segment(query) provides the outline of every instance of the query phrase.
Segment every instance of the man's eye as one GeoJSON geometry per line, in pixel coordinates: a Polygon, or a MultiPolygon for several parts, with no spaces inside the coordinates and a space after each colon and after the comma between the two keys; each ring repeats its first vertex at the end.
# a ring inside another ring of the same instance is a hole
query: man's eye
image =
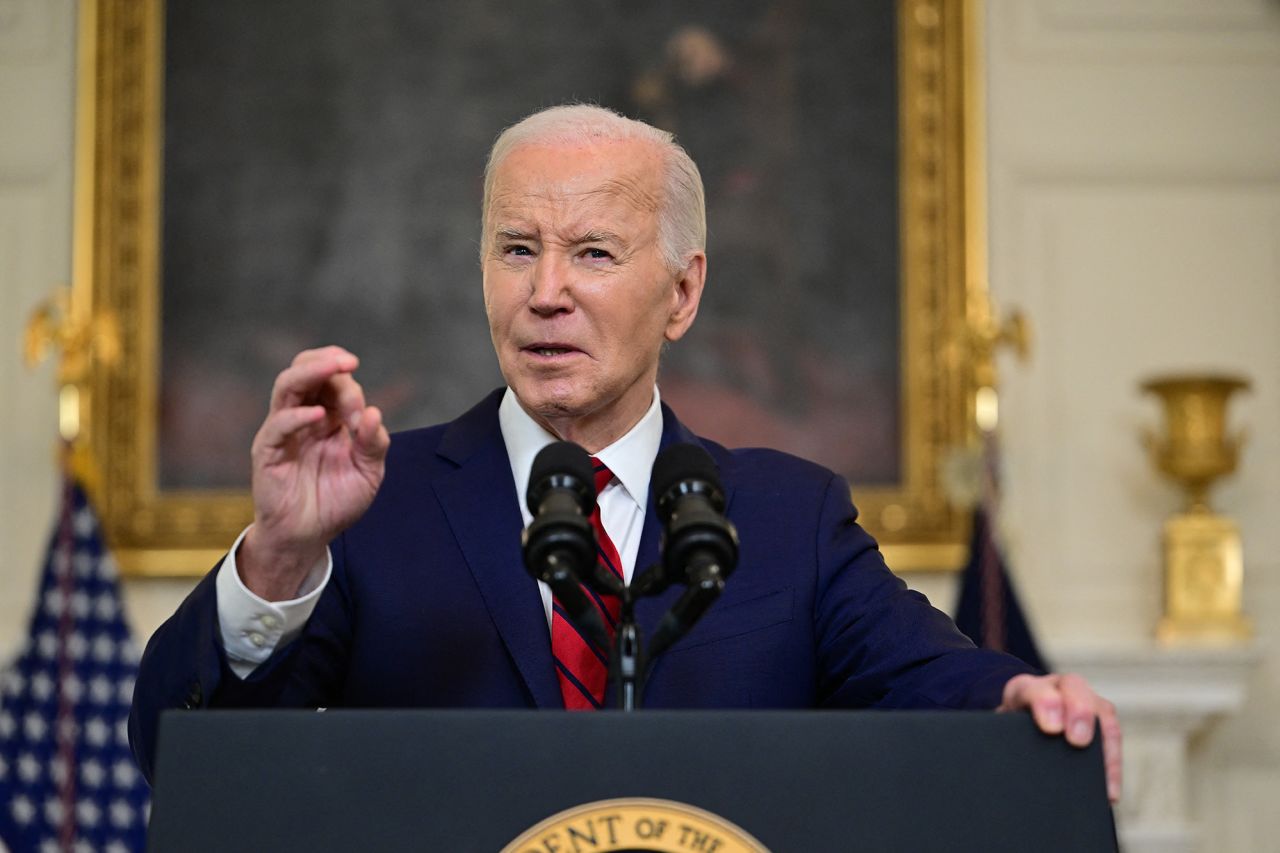
{"type": "Polygon", "coordinates": [[[532,251],[528,246],[522,245],[511,245],[504,247],[503,251],[505,255],[524,256],[532,256],[532,251]]]}
{"type": "Polygon", "coordinates": [[[597,248],[589,248],[584,251],[584,257],[594,260],[606,260],[612,258],[611,253],[606,250],[597,248]]]}

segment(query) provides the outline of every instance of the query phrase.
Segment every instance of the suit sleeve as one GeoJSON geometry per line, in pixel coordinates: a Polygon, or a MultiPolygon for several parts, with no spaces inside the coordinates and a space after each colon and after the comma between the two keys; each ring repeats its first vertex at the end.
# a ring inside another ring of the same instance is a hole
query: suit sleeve
{"type": "Polygon", "coordinates": [[[246,678],[240,678],[231,668],[223,644],[217,606],[216,579],[221,562],[202,580],[168,620],[150,638],[142,657],[129,720],[130,743],[139,765],[148,780],[154,780],[154,761],[161,712],[172,709],[255,707],[320,707],[339,704],[349,652],[351,606],[343,563],[343,537],[330,544],[334,561],[333,574],[300,636],[277,649],[246,678]]]}
{"type": "Polygon", "coordinates": [[[823,497],[816,545],[818,571],[814,617],[819,669],[818,702],[825,707],[992,709],[999,704],[1005,683],[1015,675],[1034,670],[1010,655],[979,649],[959,631],[948,616],[930,605],[924,595],[912,590],[888,569],[874,539],[858,524],[845,479],[833,475],[823,497]]]}

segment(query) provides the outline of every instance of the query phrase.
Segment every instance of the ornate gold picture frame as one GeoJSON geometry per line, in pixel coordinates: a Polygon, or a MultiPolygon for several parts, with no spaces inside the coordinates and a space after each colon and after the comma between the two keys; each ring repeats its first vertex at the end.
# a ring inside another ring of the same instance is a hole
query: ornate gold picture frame
{"type": "MultiPolygon", "coordinates": [[[[209,569],[253,515],[245,491],[164,489],[160,484],[157,461],[162,266],[161,262],[164,3],[159,0],[81,0],[73,312],[79,316],[107,318],[102,327],[114,329],[117,358],[94,361],[79,389],[82,426],[77,457],[117,558],[126,573],[137,575],[197,574],[209,569]]],[[[982,288],[981,214],[973,148],[973,12],[967,0],[899,0],[897,7],[897,92],[899,115],[900,318],[900,480],[888,486],[853,487],[863,524],[880,540],[891,565],[899,570],[954,569],[964,560],[968,515],[948,504],[938,471],[945,454],[967,441],[972,398],[968,327],[987,307],[982,288]]]]}

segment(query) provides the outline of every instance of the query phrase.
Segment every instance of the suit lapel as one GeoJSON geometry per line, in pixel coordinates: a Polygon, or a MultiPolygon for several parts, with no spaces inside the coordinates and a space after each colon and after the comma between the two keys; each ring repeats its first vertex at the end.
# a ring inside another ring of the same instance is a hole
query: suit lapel
{"type": "MultiPolygon", "coordinates": [[[[642,639],[647,646],[659,621],[682,592],[683,587],[673,586],[658,596],[643,598],[636,602],[636,619],[642,633],[642,639]]],[[[660,558],[661,525],[651,497],[646,511],[640,546],[637,556],[635,578],[658,562],[660,558]]]]}
{"type": "Polygon", "coordinates": [[[496,628],[538,708],[563,708],[563,702],[552,662],[550,636],[537,583],[524,570],[519,538],[522,522],[506,450],[498,427],[497,405],[502,393],[498,391],[452,424],[441,443],[439,453],[460,466],[436,479],[433,486],[457,541],[496,628]]]}

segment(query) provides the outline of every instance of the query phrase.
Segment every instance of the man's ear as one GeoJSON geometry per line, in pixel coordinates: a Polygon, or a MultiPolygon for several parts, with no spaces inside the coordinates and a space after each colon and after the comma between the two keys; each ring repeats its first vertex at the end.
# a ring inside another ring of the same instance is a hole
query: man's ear
{"type": "Polygon", "coordinates": [[[696,316],[706,279],[707,263],[705,252],[697,252],[689,260],[686,266],[672,284],[672,307],[665,332],[666,341],[673,342],[679,340],[690,328],[696,316]]]}

